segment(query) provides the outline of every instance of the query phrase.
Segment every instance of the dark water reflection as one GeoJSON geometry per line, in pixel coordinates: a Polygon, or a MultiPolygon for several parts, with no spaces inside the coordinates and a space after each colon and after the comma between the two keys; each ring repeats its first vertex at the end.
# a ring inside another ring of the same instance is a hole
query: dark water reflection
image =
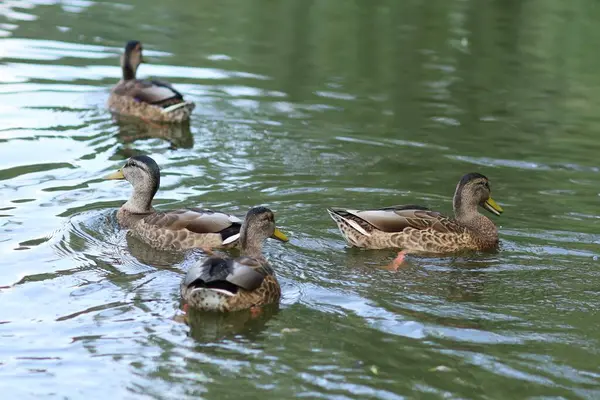
{"type": "Polygon", "coordinates": [[[19,0],[0,5],[0,300],[0,381],[6,398],[110,396],[116,398],[404,398],[596,398],[600,396],[598,313],[599,202],[597,141],[600,78],[598,53],[593,51],[600,12],[594,1],[374,1],[308,0],[147,1],[112,2],[19,0]],[[282,304],[253,317],[249,312],[223,316],[190,313],[185,320],[179,298],[179,283],[188,266],[202,256],[197,251],[183,254],[155,251],[117,228],[113,213],[130,193],[129,185],[99,179],[134,154],[151,154],[162,168],[161,188],[154,203],[161,209],[206,206],[241,215],[259,203],[276,210],[278,225],[293,238],[287,245],[269,241],[265,252],[276,268],[283,292],[282,304]],[[382,268],[396,252],[347,249],[324,209],[329,206],[373,207],[418,202],[449,213],[456,180],[470,170],[489,176],[495,197],[507,212],[497,218],[502,244],[499,253],[436,257],[411,257],[407,266],[395,274],[382,268]],[[168,80],[197,105],[190,126],[156,126],[114,117],[104,108],[109,88],[119,77],[118,56],[126,39],[143,40],[147,62],[139,74],[168,80]]]}
{"type": "MultiPolygon", "coordinates": [[[[200,343],[212,342],[230,338],[239,338],[243,336],[244,340],[256,342],[261,340],[261,334],[267,327],[267,322],[279,312],[279,306],[276,305],[263,308],[258,315],[248,311],[238,312],[230,314],[203,313],[192,309],[188,311],[185,317],[185,322],[190,328],[190,336],[200,343]]],[[[282,333],[292,332],[296,331],[290,329],[284,329],[282,333]]]]}
{"type": "Polygon", "coordinates": [[[119,128],[117,139],[123,143],[124,147],[118,153],[121,158],[128,158],[135,154],[130,153],[135,150],[129,148],[131,144],[139,140],[150,139],[154,138],[161,139],[169,143],[169,148],[174,150],[180,148],[189,149],[193,147],[194,141],[190,128],[189,123],[179,124],[159,124],[147,123],[138,119],[116,116],[114,119],[119,128]]]}

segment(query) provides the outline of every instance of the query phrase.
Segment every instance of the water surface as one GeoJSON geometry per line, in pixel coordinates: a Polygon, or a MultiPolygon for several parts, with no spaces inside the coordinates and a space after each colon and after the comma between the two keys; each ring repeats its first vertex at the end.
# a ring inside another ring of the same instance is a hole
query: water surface
{"type": "Polygon", "coordinates": [[[380,1],[304,0],[153,1],[13,0],[0,5],[0,136],[0,385],[5,398],[226,398],[500,398],[600,398],[599,340],[599,180],[597,136],[600,131],[600,58],[593,48],[600,34],[600,10],[595,1],[380,1]],[[118,229],[113,213],[131,192],[127,184],[99,179],[134,154],[150,154],[162,168],[161,188],[155,201],[160,209],[203,206],[240,214],[259,203],[275,210],[280,227],[293,238],[288,245],[270,241],[266,250],[283,287],[283,302],[255,319],[244,313],[228,316],[191,314],[188,324],[180,322],[179,282],[187,267],[201,255],[156,252],[118,229]],[[461,175],[474,170],[486,175],[505,213],[494,219],[500,227],[501,252],[442,258],[411,257],[407,266],[396,274],[379,268],[394,256],[395,252],[348,249],[324,209],[329,206],[375,207],[416,202],[450,213],[453,190],[461,175]],[[118,55],[129,38],[144,41],[146,63],[139,74],[167,79],[198,105],[189,126],[159,129],[131,121],[114,121],[105,106],[110,86],[119,78],[118,55]]]}

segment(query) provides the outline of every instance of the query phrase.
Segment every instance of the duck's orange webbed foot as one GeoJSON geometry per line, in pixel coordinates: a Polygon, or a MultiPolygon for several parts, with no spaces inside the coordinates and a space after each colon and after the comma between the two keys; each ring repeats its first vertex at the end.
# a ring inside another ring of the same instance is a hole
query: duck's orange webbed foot
{"type": "Polygon", "coordinates": [[[262,314],[262,308],[259,306],[252,306],[249,310],[252,318],[256,318],[262,314]]]}
{"type": "Polygon", "coordinates": [[[181,308],[183,312],[183,314],[178,314],[174,315],[173,320],[180,323],[187,323],[188,321],[188,310],[189,312],[188,304],[186,303],[184,303],[181,308]]]}
{"type": "Polygon", "coordinates": [[[396,258],[389,264],[385,267],[387,269],[391,271],[397,271],[402,264],[404,263],[406,255],[408,254],[404,250],[399,252],[396,258]]]}

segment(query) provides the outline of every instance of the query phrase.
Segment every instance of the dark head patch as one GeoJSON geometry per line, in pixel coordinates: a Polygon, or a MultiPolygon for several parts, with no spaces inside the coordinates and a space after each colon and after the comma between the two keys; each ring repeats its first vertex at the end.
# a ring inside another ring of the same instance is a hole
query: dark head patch
{"type": "Polygon", "coordinates": [[[478,179],[483,179],[487,181],[488,179],[487,177],[479,173],[473,172],[474,173],[469,173],[464,175],[461,179],[459,183],[460,186],[463,186],[469,182],[478,179]]]}
{"type": "Polygon", "coordinates": [[[262,206],[257,206],[259,207],[254,207],[249,210],[247,214],[247,217],[260,215],[263,214],[271,214],[272,216],[273,212],[271,210],[266,207],[262,206]]]}
{"type": "Polygon", "coordinates": [[[136,163],[144,164],[148,169],[151,175],[160,175],[160,169],[157,163],[151,157],[144,155],[135,156],[130,158],[127,164],[134,167],[136,163]]]}
{"type": "Polygon", "coordinates": [[[125,51],[126,53],[130,53],[139,45],[141,51],[141,44],[139,41],[135,40],[131,40],[129,41],[128,41],[125,47],[125,51]]]}

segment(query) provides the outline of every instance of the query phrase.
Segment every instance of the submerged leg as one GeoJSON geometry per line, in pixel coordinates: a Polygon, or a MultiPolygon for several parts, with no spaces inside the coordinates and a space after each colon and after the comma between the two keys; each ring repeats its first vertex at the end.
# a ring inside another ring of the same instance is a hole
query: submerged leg
{"type": "Polygon", "coordinates": [[[400,266],[404,263],[407,252],[403,250],[399,252],[397,256],[391,263],[384,267],[387,269],[393,271],[397,271],[400,266]]]}
{"type": "Polygon", "coordinates": [[[259,306],[253,306],[249,309],[252,318],[256,318],[262,314],[262,308],[259,306]]]}

